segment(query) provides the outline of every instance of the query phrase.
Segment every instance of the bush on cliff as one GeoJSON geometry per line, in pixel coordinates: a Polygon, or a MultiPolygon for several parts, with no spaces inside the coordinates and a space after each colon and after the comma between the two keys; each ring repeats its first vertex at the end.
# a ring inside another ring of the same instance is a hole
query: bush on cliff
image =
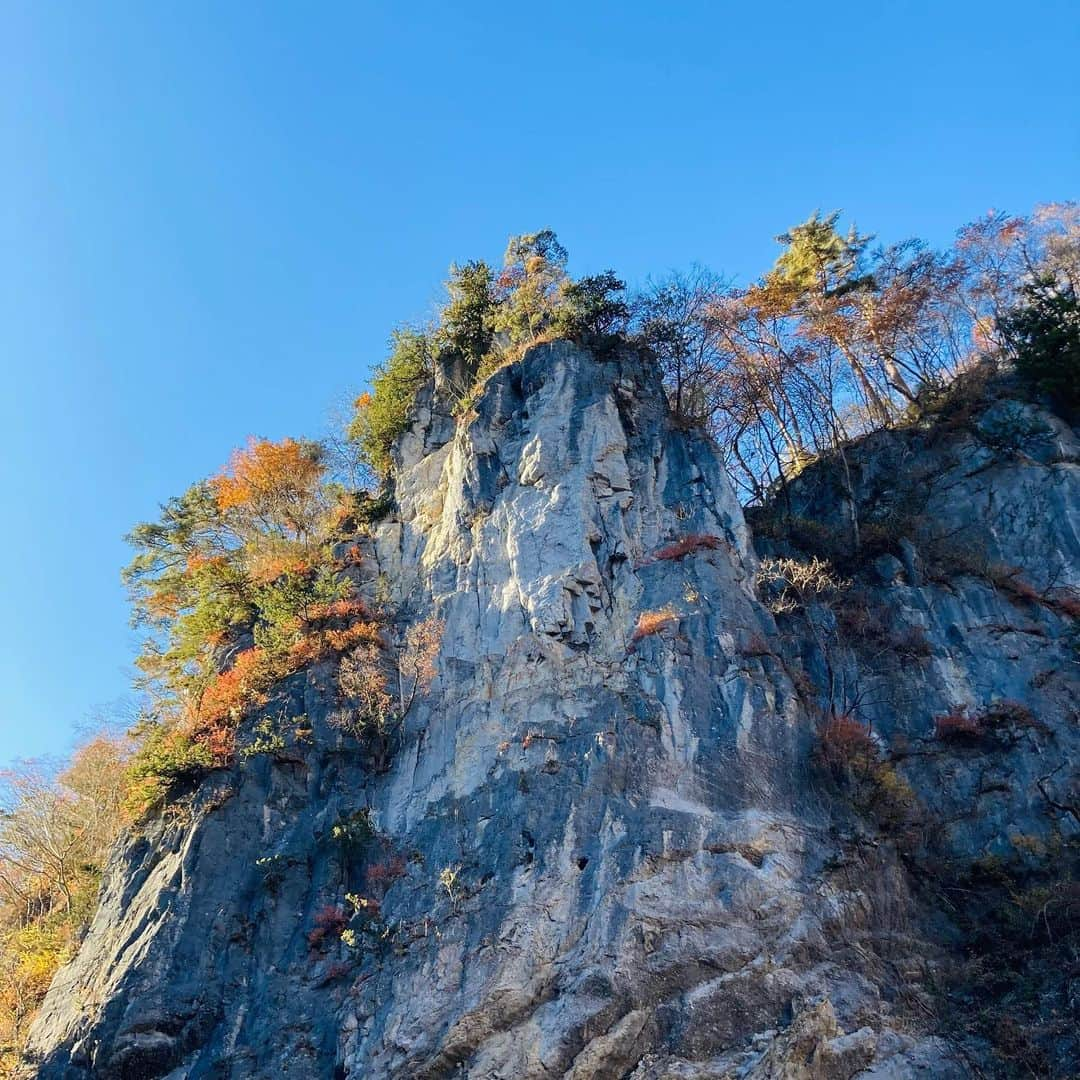
{"type": "Polygon", "coordinates": [[[431,330],[401,329],[393,334],[390,355],[376,370],[370,391],[358,397],[347,435],[376,477],[385,482],[393,471],[392,448],[407,428],[416,393],[433,376],[437,357],[461,360],[461,384],[449,387],[463,412],[490,373],[518,358],[528,346],[556,338],[584,339],[593,345],[625,330],[630,314],[623,283],[611,270],[574,281],[566,272],[567,252],[551,229],[511,237],[498,275],[481,259],[451,266],[447,287],[448,301],[431,330]]]}
{"type": "Polygon", "coordinates": [[[1045,276],[1021,289],[1021,303],[997,324],[1015,358],[1016,367],[1020,374],[1053,399],[1070,408],[1080,407],[1080,303],[1072,284],[1058,284],[1052,276],[1045,276]]]}
{"type": "Polygon", "coordinates": [[[305,666],[378,639],[377,623],[355,595],[349,555],[340,561],[334,553],[342,522],[349,518],[347,500],[328,480],[320,446],[287,438],[279,442],[255,440],[234,454],[227,468],[164,506],[160,520],[136,526],[129,538],[137,553],[124,574],[133,602],[135,624],[147,631],[138,663],[157,723],[140,728],[141,746],[129,770],[130,806],[147,810],[159,804],[178,780],[233,763],[236,729],[243,718],[264,705],[276,684],[305,666]]]}
{"type": "Polygon", "coordinates": [[[434,370],[432,341],[428,334],[419,330],[403,328],[393,332],[391,354],[378,368],[372,380],[372,391],[357,398],[355,414],[348,431],[349,438],[358,445],[365,460],[380,478],[387,479],[392,469],[391,451],[395,442],[407,428],[409,415],[417,392],[432,375],[434,370]]]}

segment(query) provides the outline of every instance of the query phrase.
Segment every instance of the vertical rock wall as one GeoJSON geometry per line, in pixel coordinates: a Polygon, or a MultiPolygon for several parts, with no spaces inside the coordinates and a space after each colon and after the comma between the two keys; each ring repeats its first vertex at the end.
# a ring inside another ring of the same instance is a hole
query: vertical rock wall
{"type": "MultiPolygon", "coordinates": [[[[958,932],[931,904],[912,872],[912,847],[878,835],[872,812],[845,804],[814,763],[815,730],[832,681],[859,688],[876,737],[928,748],[897,760],[894,774],[948,825],[915,845],[967,859],[1007,847],[1019,832],[1049,845],[1076,834],[1066,789],[1076,749],[1075,667],[1067,615],[966,578],[945,586],[922,573],[917,554],[876,565],[871,597],[893,627],[919,627],[929,652],[843,645],[823,658],[820,629],[836,616],[825,609],[775,619],[753,588],[758,556],[711,444],[671,424],[655,370],[633,351],[601,359],[564,341],[540,346],[490,378],[472,416],[456,421],[433,393],[421,395],[412,429],[398,446],[398,512],[365,540],[364,588],[393,604],[405,622],[436,614],[446,621],[436,682],[411,713],[389,769],[381,772],[327,721],[334,704],[332,672],[317,667],[286,682],[271,710],[309,717],[314,738],[209,778],[183,806],[126,841],[109,866],[99,911],[77,958],[59,974],[31,1037],[38,1077],[447,1077],[504,1078],[969,1076],[968,1065],[936,1014],[930,989],[958,932]],[[933,717],[959,702],[1021,698],[1041,725],[977,758],[933,742],[933,717]],[[348,892],[378,899],[379,918],[359,921],[355,944],[312,932],[348,892]],[[373,835],[350,847],[335,840],[335,827],[363,812],[373,835]],[[649,612],[656,632],[634,633],[649,612]]],[[[1037,576],[1055,558],[1074,579],[1078,562],[1075,435],[1060,427],[1053,459],[991,457],[946,488],[940,507],[1037,576]],[[1035,489],[1045,495],[1053,520],[1024,519],[1035,489]]],[[[806,479],[802,512],[827,520],[837,506],[806,479]]]]}

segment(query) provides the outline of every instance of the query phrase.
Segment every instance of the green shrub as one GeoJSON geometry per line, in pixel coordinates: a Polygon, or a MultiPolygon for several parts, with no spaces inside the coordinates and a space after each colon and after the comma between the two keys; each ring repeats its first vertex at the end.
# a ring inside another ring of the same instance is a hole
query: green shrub
{"type": "Polygon", "coordinates": [[[372,383],[372,392],[357,399],[357,409],[348,432],[349,438],[358,445],[364,459],[380,477],[387,478],[393,469],[391,450],[396,440],[408,427],[409,414],[418,390],[432,375],[434,371],[432,341],[427,333],[403,327],[393,333],[391,355],[377,368],[372,383]]]}
{"type": "Polygon", "coordinates": [[[493,347],[495,315],[498,301],[494,291],[494,276],[490,267],[483,260],[473,260],[460,267],[454,264],[450,271],[451,276],[446,286],[451,300],[443,310],[435,339],[438,350],[454,353],[466,360],[469,370],[474,374],[493,347]]]}
{"type": "Polygon", "coordinates": [[[272,717],[266,716],[257,722],[253,730],[254,738],[250,743],[241,748],[239,755],[241,759],[245,761],[260,754],[277,754],[286,748],[286,740],[277,728],[272,717]]]}
{"type": "Polygon", "coordinates": [[[148,721],[136,729],[134,733],[142,741],[127,769],[127,791],[126,802],[129,812],[136,816],[141,816],[161,803],[172,787],[181,781],[195,779],[215,767],[214,755],[210,747],[175,727],[148,721]]]}
{"type": "Polygon", "coordinates": [[[624,296],[625,284],[612,270],[584,277],[577,281],[568,280],[561,290],[561,303],[555,317],[554,328],[562,335],[569,337],[607,337],[625,329],[630,313],[629,307],[624,296]]]}
{"type": "Polygon", "coordinates": [[[349,852],[361,848],[375,837],[375,829],[371,819],[371,814],[369,808],[363,808],[350,814],[342,814],[331,828],[331,838],[343,848],[349,852]]]}
{"type": "Polygon", "coordinates": [[[346,598],[351,591],[351,583],[339,575],[328,565],[322,565],[311,571],[299,572],[287,571],[272,581],[253,590],[260,620],[254,625],[254,639],[256,645],[275,654],[285,654],[300,638],[305,618],[311,613],[346,598]]]}
{"type": "Polygon", "coordinates": [[[1071,285],[1060,286],[1050,277],[1043,277],[1021,288],[1022,303],[999,321],[998,326],[1015,359],[1017,369],[1026,379],[1056,400],[1069,407],[1080,407],[1080,301],[1071,285]]]}

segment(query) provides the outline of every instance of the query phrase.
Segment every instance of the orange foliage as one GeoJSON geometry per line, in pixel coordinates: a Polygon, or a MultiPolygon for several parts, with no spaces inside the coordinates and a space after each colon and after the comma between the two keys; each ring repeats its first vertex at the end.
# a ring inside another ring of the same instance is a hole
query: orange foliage
{"type": "Polygon", "coordinates": [[[178,615],[183,605],[181,597],[174,592],[163,592],[159,593],[149,592],[145,599],[145,607],[148,614],[154,619],[172,619],[178,615]]]}
{"type": "Polygon", "coordinates": [[[198,706],[197,718],[200,725],[218,725],[225,721],[235,722],[246,708],[263,704],[265,700],[264,691],[275,676],[265,650],[256,647],[239,652],[229,669],[216,675],[204,692],[198,706]]]}
{"type": "Polygon", "coordinates": [[[250,559],[248,568],[251,579],[258,584],[268,584],[287,574],[302,576],[310,574],[315,569],[310,559],[293,552],[268,551],[254,553],[250,559]]]}
{"type": "Polygon", "coordinates": [[[301,636],[289,650],[288,659],[292,669],[320,660],[327,652],[343,653],[361,644],[380,645],[379,625],[374,621],[367,606],[359,598],[347,598],[309,606],[300,628],[301,636]]]}
{"type": "Polygon", "coordinates": [[[323,632],[323,637],[328,647],[335,652],[343,652],[363,643],[376,645],[380,643],[379,629],[376,623],[358,622],[346,628],[339,630],[328,629],[323,632]]]}
{"type": "Polygon", "coordinates": [[[672,560],[679,560],[689,555],[702,550],[714,550],[722,548],[723,542],[719,537],[709,534],[690,533],[670,544],[657,550],[653,556],[653,561],[672,560]]]}
{"type": "Polygon", "coordinates": [[[960,740],[975,739],[983,735],[983,727],[978,717],[972,716],[965,706],[956,706],[946,713],[935,718],[934,725],[934,733],[936,738],[940,740],[960,740]]]}
{"type": "Polygon", "coordinates": [[[221,722],[217,722],[208,726],[202,724],[193,732],[193,736],[210,752],[214,760],[215,765],[225,766],[231,763],[235,747],[235,730],[221,722]]]}
{"type": "Polygon", "coordinates": [[[197,552],[193,552],[188,557],[186,564],[186,570],[189,574],[195,573],[205,568],[216,568],[224,566],[227,562],[227,557],[223,555],[209,555],[197,552]]]}
{"type": "Polygon", "coordinates": [[[342,598],[329,603],[313,604],[308,606],[305,613],[305,622],[309,624],[325,621],[355,618],[370,619],[370,614],[364,602],[357,598],[342,598]]]}
{"type": "Polygon", "coordinates": [[[878,755],[877,746],[870,732],[869,725],[864,724],[848,713],[832,713],[818,726],[819,750],[820,761],[836,774],[854,768],[868,768],[876,762],[878,755]]]}
{"type": "Polygon", "coordinates": [[[315,446],[289,438],[276,443],[268,440],[251,438],[246,449],[235,451],[227,469],[210,480],[211,490],[221,513],[235,512],[241,518],[250,517],[246,524],[257,532],[300,535],[310,532],[322,508],[318,492],[324,470],[315,446]]]}
{"type": "Polygon", "coordinates": [[[678,620],[678,612],[670,605],[664,608],[652,611],[644,612],[640,615],[631,639],[632,644],[637,642],[644,638],[658,633],[678,620]]]}

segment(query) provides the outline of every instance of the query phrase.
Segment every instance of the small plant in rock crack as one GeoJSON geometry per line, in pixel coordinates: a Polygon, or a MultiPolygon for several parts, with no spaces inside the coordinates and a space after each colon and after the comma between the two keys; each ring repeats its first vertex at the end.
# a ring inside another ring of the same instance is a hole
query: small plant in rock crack
{"type": "Polygon", "coordinates": [[[443,868],[439,875],[438,882],[441,887],[445,889],[451,903],[456,903],[455,889],[458,885],[460,872],[460,868],[448,866],[443,868]]]}
{"type": "Polygon", "coordinates": [[[978,717],[972,715],[966,706],[959,705],[934,718],[934,737],[940,741],[970,742],[979,739],[985,734],[978,717]]]}
{"type": "Polygon", "coordinates": [[[272,893],[276,892],[282,881],[288,864],[287,856],[280,854],[270,856],[260,858],[255,861],[255,866],[261,875],[263,887],[272,893]]]}
{"type": "Polygon", "coordinates": [[[775,614],[789,614],[804,607],[812,601],[826,597],[849,586],[850,582],[837,576],[829,560],[815,556],[806,561],[790,558],[767,559],[762,561],[755,580],[769,609],[775,614]]]}
{"type": "Polygon", "coordinates": [[[1013,745],[1027,733],[1046,733],[1047,729],[1023,703],[1009,699],[1002,699],[974,711],[965,706],[955,706],[946,713],[934,718],[934,736],[938,741],[972,744],[984,742],[1013,745]]]}
{"type": "Polygon", "coordinates": [[[362,808],[350,814],[341,814],[331,829],[331,838],[344,849],[354,851],[361,848],[374,838],[376,831],[372,820],[370,808],[362,808]]]}
{"type": "Polygon", "coordinates": [[[371,891],[383,897],[393,882],[406,875],[407,866],[406,861],[401,855],[394,854],[389,856],[384,860],[369,865],[365,872],[366,881],[371,891]]]}
{"type": "Polygon", "coordinates": [[[349,921],[351,922],[359,917],[369,920],[378,919],[381,915],[381,905],[379,900],[352,893],[346,893],[346,900],[352,908],[352,915],[349,921]]]}
{"type": "Polygon", "coordinates": [[[326,904],[314,914],[313,927],[307,937],[309,948],[314,951],[320,949],[329,941],[339,940],[342,934],[347,928],[350,920],[342,905],[338,904],[326,904]]]}
{"type": "Polygon", "coordinates": [[[277,728],[275,718],[267,716],[258,721],[253,730],[254,738],[252,742],[242,747],[239,752],[240,759],[244,761],[261,754],[278,754],[286,748],[286,740],[277,728]]]}

